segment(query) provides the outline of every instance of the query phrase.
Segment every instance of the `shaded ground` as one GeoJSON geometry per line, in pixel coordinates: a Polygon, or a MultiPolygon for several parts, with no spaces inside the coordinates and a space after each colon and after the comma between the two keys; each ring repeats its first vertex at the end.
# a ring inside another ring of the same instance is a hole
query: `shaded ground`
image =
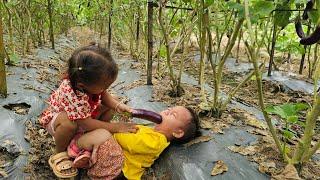
{"type": "MultiPolygon", "coordinates": [[[[274,144],[258,111],[255,96],[256,88],[253,83],[248,83],[244,89],[238,93],[235,100],[230,106],[225,114],[219,119],[205,117],[201,118],[201,124],[203,135],[191,143],[181,146],[174,145],[167,149],[161,157],[143,178],[146,179],[267,179],[283,170],[284,165],[275,149],[274,144]],[[229,169],[221,175],[211,176],[211,171],[218,161],[223,161],[229,169]]],[[[57,87],[59,72],[63,71],[62,67],[70,54],[76,47],[86,44],[90,41],[96,40],[94,33],[86,29],[74,28],[67,37],[62,36],[57,39],[57,50],[54,51],[47,47],[36,49],[34,53],[21,62],[21,67],[10,67],[8,80],[10,96],[1,102],[0,113],[1,119],[8,119],[0,129],[0,143],[2,147],[0,159],[0,177],[3,171],[9,175],[7,179],[23,179],[28,176],[34,179],[51,179],[55,178],[46,161],[52,153],[53,143],[52,139],[44,129],[37,124],[37,118],[45,105],[43,100],[47,98],[49,92],[57,87]],[[11,103],[18,104],[24,102],[31,106],[16,106],[2,107],[11,103]],[[24,135],[24,127],[28,129],[24,135]],[[30,162],[25,168],[26,161],[30,162]]],[[[128,104],[137,108],[144,108],[159,111],[169,106],[180,105],[187,105],[197,108],[200,101],[199,89],[197,85],[195,64],[191,62],[186,63],[188,72],[184,74],[182,80],[186,94],[179,98],[173,98],[168,95],[170,79],[156,72],[153,80],[154,86],[145,86],[146,75],[142,72],[144,68],[143,64],[134,61],[122,50],[118,52],[115,48],[113,54],[120,65],[119,79],[112,85],[112,91],[127,99],[128,104]]],[[[279,84],[265,81],[266,97],[267,103],[280,104],[287,101],[298,102],[302,101],[311,102],[310,95],[283,90],[279,84]]],[[[317,179],[320,175],[319,157],[314,157],[314,161],[307,163],[302,170],[301,176],[306,179],[317,179]]],[[[222,91],[227,92],[230,88],[235,86],[243,75],[239,72],[235,73],[225,72],[224,81],[227,82],[222,91]]],[[[208,84],[205,89],[209,93],[213,91],[208,84]]],[[[139,123],[148,123],[142,120],[135,120],[139,123]]],[[[211,75],[209,70],[207,76],[211,75]]]]}

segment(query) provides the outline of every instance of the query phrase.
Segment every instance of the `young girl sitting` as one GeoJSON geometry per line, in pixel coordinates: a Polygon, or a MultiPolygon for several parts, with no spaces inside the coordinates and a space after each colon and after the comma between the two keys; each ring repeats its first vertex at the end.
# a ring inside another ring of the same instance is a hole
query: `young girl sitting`
{"type": "MultiPolygon", "coordinates": [[[[95,44],[90,45],[76,50],[69,59],[67,72],[58,89],[51,94],[48,101],[49,107],[41,115],[40,122],[55,139],[56,149],[57,154],[50,157],[49,162],[55,173],[61,177],[71,177],[76,173],[76,169],[70,169],[72,163],[66,153],[60,153],[66,150],[71,140],[76,134],[80,134],[97,129],[104,129],[112,133],[119,132],[136,132],[137,128],[134,124],[126,123],[110,123],[106,121],[110,119],[111,110],[115,110],[119,112],[130,112],[131,108],[126,105],[119,102],[109,94],[106,90],[116,79],[118,73],[118,69],[117,65],[110,54],[107,50],[95,44]],[[101,121],[96,119],[101,119],[101,121]]],[[[85,151],[78,156],[90,157],[89,153],[85,151]]]]}

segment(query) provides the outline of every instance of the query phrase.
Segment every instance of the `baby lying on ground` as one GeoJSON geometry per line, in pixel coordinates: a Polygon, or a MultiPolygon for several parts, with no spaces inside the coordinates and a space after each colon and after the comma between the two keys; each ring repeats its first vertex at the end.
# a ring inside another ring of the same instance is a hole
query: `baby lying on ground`
{"type": "Polygon", "coordinates": [[[169,146],[170,142],[185,143],[191,140],[197,135],[199,126],[198,123],[198,118],[194,111],[190,108],[186,108],[181,106],[177,106],[163,111],[159,114],[162,116],[162,123],[158,124],[153,128],[139,125],[139,130],[135,133],[116,133],[112,136],[109,132],[103,129],[98,129],[83,135],[78,139],[74,141],[79,149],[83,149],[92,150],[95,143],[95,141],[102,141],[101,137],[105,138],[106,142],[104,143],[92,153],[90,168],[88,170],[88,176],[93,179],[113,179],[120,176],[121,171],[126,179],[140,179],[146,168],[150,167],[163,151],[163,150],[169,146]]]}

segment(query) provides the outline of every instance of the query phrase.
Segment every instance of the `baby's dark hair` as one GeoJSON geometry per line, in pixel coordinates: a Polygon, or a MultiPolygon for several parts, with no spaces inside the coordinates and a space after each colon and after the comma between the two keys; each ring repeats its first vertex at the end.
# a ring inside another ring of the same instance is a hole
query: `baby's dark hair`
{"type": "Polygon", "coordinates": [[[118,74],[118,67],[116,63],[109,52],[109,51],[93,42],[89,45],[78,49],[74,52],[68,62],[68,67],[67,74],[70,81],[73,89],[76,90],[76,85],[80,82],[87,85],[92,85],[98,83],[102,78],[106,78],[114,80],[118,74]]]}
{"type": "Polygon", "coordinates": [[[184,136],[180,138],[175,138],[171,141],[174,143],[179,144],[183,144],[188,142],[201,134],[199,128],[199,119],[198,115],[194,110],[194,109],[190,107],[186,107],[186,108],[190,113],[191,117],[190,121],[186,127],[184,131],[184,136]]]}

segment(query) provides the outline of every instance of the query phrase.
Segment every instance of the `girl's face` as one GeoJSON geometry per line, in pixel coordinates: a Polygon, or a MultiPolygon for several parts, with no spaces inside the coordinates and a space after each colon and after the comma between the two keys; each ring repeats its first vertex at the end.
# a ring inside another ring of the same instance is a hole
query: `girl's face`
{"type": "Polygon", "coordinates": [[[86,85],[82,83],[79,83],[78,86],[80,86],[79,89],[83,89],[86,92],[90,94],[100,94],[110,87],[110,85],[116,80],[114,79],[111,80],[107,78],[103,78],[102,80],[98,81],[98,83],[91,85],[86,85]]]}

